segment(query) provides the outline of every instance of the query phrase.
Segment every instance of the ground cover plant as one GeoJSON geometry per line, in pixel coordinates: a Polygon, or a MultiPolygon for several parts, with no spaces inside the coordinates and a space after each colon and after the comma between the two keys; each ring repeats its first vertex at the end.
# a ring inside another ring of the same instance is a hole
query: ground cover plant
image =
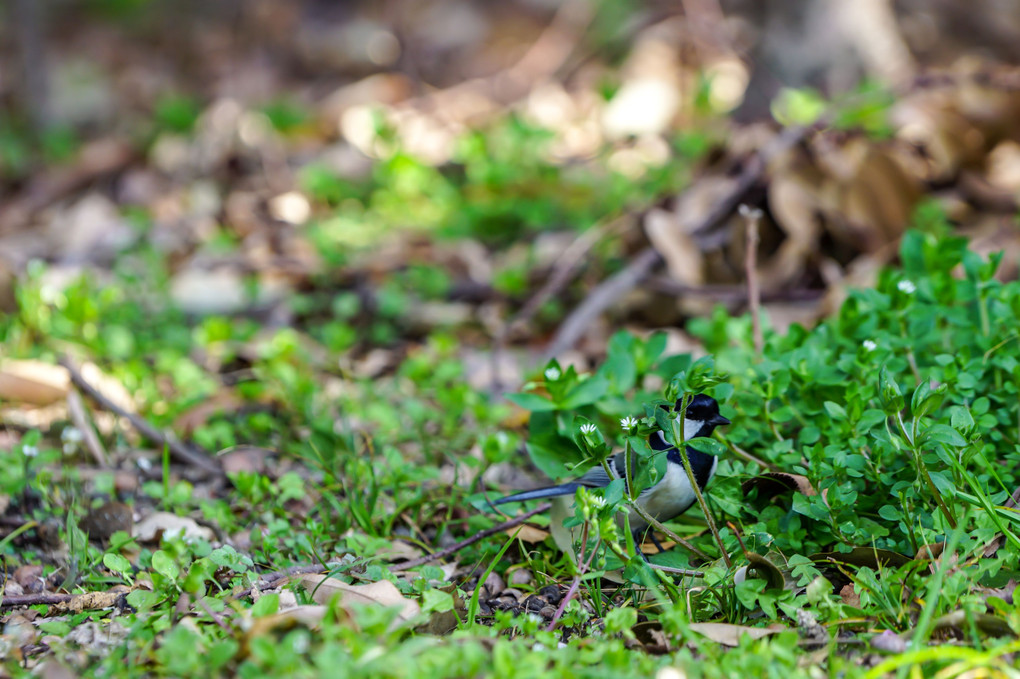
{"type": "Polygon", "coordinates": [[[994,55],[1013,51],[1010,13],[973,10],[952,29],[953,3],[891,3],[885,20],[868,13],[883,3],[849,3],[832,30],[858,27],[845,54],[865,55],[852,77],[808,53],[818,31],[785,10],[828,3],[662,3],[417,0],[413,2],[51,2],[0,5],[0,62],[23,64],[19,77],[0,80],[0,492],[0,660],[3,676],[329,676],[376,677],[561,676],[748,677],[1018,676],[1020,610],[1014,596],[1020,550],[1020,227],[1020,88],[994,55]],[[661,548],[626,529],[640,518],[632,500],[666,468],[647,438],[656,429],[676,443],[684,410],[695,393],[714,396],[730,424],[689,445],[718,458],[718,472],[690,511],[654,529],[661,548]],[[579,489],[563,523],[542,503],[492,504],[505,494],[579,476],[623,450],[626,474],[602,490],[579,489]],[[809,62],[811,77],[767,74],[785,87],[762,91],[760,66],[809,62]],[[933,34],[950,38],[877,55],[867,50],[933,34]],[[869,77],[828,97],[808,85],[854,81],[869,77]],[[790,60],[767,54],[786,45],[804,50],[790,60]],[[805,35],[775,41],[777,25],[805,35]]]}
{"type": "MultiPolygon", "coordinates": [[[[62,451],[31,430],[4,454],[4,495],[25,521],[3,540],[9,564],[73,591],[108,595],[112,610],[55,610],[41,604],[13,618],[36,635],[19,653],[38,648],[102,674],[122,672],[125,663],[162,674],[315,674],[337,666],[354,675],[513,675],[525,669],[637,675],[677,666],[690,676],[726,676],[736,672],[811,673],[804,663],[854,675],[916,664],[927,669],[994,667],[1008,675],[1020,621],[1012,596],[1019,543],[1012,494],[1017,486],[1018,361],[1014,358],[1020,285],[994,279],[998,258],[982,259],[938,225],[904,236],[900,267],[883,272],[875,289],[851,291],[839,314],[811,329],[768,334],[760,353],[754,346],[749,318],[720,312],[691,325],[712,355],[702,359],[664,353],[665,336],[614,335],[605,362],[587,375],[551,362],[512,401],[532,412],[526,436],[505,425],[510,408],[463,388],[463,367],[438,335],[420,355],[406,358],[391,378],[354,380],[354,389],[327,402],[309,385],[310,369],[286,330],[268,339],[249,368],[260,377],[253,403],[269,388],[288,406],[200,426],[195,438],[220,446],[257,437],[287,453],[289,471],[243,469],[230,474],[226,492],[206,496],[204,481],[165,478],[141,484],[132,503],[201,521],[147,541],[118,529],[115,474],[101,473],[83,483],[66,462],[82,445],[67,427],[62,451]],[[552,476],[571,474],[618,443],[648,456],[641,434],[670,415],[657,404],[694,391],[713,394],[733,423],[721,437],[696,444],[722,460],[706,498],[719,530],[715,540],[697,508],[673,525],[707,560],[678,547],[644,560],[611,517],[626,504],[622,485],[579,497],[577,520],[591,528],[576,567],[538,534],[526,541],[512,528],[454,552],[450,568],[440,560],[405,571],[409,546],[468,536],[499,522],[476,492],[450,476],[449,450],[477,436],[481,459],[457,461],[466,479],[491,462],[524,463],[517,444],[524,441],[534,464],[552,476]],[[260,573],[308,564],[333,576],[300,576],[260,597],[260,573]],[[366,413],[383,413],[368,431],[343,422],[357,399],[366,413]],[[528,572],[523,603],[501,591],[516,571],[528,572]],[[33,536],[45,525],[66,551],[62,561],[33,536]],[[83,629],[116,639],[108,650],[82,642],[83,629]],[[436,404],[460,412],[447,424],[435,418],[436,404]],[[420,464],[408,464],[408,441],[414,439],[420,464]],[[424,446],[413,432],[427,430],[435,440],[424,446]],[[906,651],[881,663],[880,651],[906,651]],[[622,572],[622,585],[599,577],[622,572]],[[471,432],[464,432],[464,413],[472,413],[471,432]]],[[[205,323],[161,346],[179,386],[202,390],[201,372],[184,358],[213,333],[245,338],[245,329],[205,323]]],[[[56,305],[46,327],[80,331],[79,307],[97,302],[84,279],[56,305]]],[[[37,304],[26,291],[21,314],[3,325],[9,344],[31,337],[37,304]]],[[[143,386],[161,367],[141,364],[128,352],[111,372],[143,386]]],[[[142,347],[146,341],[141,315],[123,315],[126,330],[142,347]]],[[[9,672],[22,673],[24,655],[12,654],[9,672]]],[[[175,408],[188,406],[183,389],[175,408]]]]}

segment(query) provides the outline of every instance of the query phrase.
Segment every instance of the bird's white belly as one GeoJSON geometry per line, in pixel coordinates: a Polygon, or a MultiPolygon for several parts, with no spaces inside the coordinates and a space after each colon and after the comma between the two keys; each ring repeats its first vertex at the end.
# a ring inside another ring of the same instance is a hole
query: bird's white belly
{"type": "MultiPolygon", "coordinates": [[[[696,502],[696,496],[686,472],[682,465],[670,463],[666,465],[666,471],[662,480],[654,486],[654,493],[647,490],[638,497],[637,502],[645,511],[660,522],[668,521],[696,502]]],[[[565,530],[561,522],[566,518],[574,515],[573,496],[553,497],[553,507],[550,518],[554,540],[563,551],[571,553],[570,546],[577,535],[573,534],[579,527],[571,531],[565,530]]],[[[637,513],[632,510],[629,514],[629,526],[632,531],[643,531],[649,524],[637,513]]],[[[714,476],[718,463],[718,457],[713,459],[709,475],[709,481],[714,476]]],[[[617,524],[624,529],[624,511],[617,513],[617,524]]]]}

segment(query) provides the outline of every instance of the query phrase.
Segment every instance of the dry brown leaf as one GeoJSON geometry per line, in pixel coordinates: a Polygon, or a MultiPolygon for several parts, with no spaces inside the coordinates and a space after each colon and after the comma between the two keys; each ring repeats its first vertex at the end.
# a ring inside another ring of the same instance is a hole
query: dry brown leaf
{"type": "Polygon", "coordinates": [[[968,632],[972,623],[982,632],[990,636],[1016,636],[1016,634],[1006,621],[996,616],[981,612],[967,612],[958,610],[939,617],[933,623],[934,630],[945,629],[951,629],[961,632],[968,632]]]}
{"type": "Polygon", "coordinates": [[[645,216],[644,229],[652,244],[665,261],[672,278],[683,285],[699,286],[704,283],[702,254],[698,245],[692,237],[681,227],[675,214],[658,208],[650,210],[645,216]]]}
{"type": "Polygon", "coordinates": [[[400,606],[399,619],[403,622],[411,621],[421,613],[419,603],[403,596],[393,583],[385,580],[363,585],[349,585],[337,579],[317,574],[307,574],[291,579],[297,582],[310,593],[314,601],[321,604],[327,604],[338,594],[340,606],[349,612],[352,606],[400,606]]]}
{"type": "Polygon", "coordinates": [[[56,615],[67,613],[78,613],[83,611],[104,609],[114,607],[119,599],[129,592],[130,588],[123,586],[116,586],[109,591],[99,592],[90,592],[78,595],[68,601],[52,605],[50,610],[51,614],[56,615]]]}
{"type": "Polygon", "coordinates": [[[300,625],[314,630],[319,628],[322,620],[329,611],[329,607],[324,605],[302,605],[288,608],[275,614],[254,619],[251,626],[246,632],[245,637],[247,641],[264,636],[269,633],[279,629],[287,630],[300,625]]]}
{"type": "Polygon", "coordinates": [[[223,467],[224,473],[228,474],[240,472],[264,473],[267,467],[266,460],[276,454],[275,451],[257,446],[241,445],[225,449],[216,453],[223,467]]]}
{"type": "Polygon", "coordinates": [[[40,406],[44,406],[65,399],[70,389],[70,376],[65,368],[41,361],[33,360],[5,360],[0,363],[0,400],[20,402],[40,406]]]}
{"type": "Polygon", "coordinates": [[[735,647],[739,645],[741,636],[747,635],[756,640],[784,631],[786,627],[778,624],[774,624],[767,628],[760,628],[724,623],[708,623],[691,623],[689,629],[710,639],[715,642],[726,646],[735,647]]]}
{"type": "Polygon", "coordinates": [[[859,594],[856,591],[852,583],[848,583],[842,587],[839,594],[843,602],[848,605],[859,609],[861,603],[859,594]]]}
{"type": "Polygon", "coordinates": [[[211,529],[199,525],[195,520],[188,517],[182,517],[166,512],[156,512],[136,524],[133,536],[141,542],[160,542],[164,536],[179,535],[186,541],[191,541],[200,539],[210,541],[215,540],[215,535],[211,529]]]}
{"type": "Polygon", "coordinates": [[[532,544],[541,543],[550,536],[549,532],[527,524],[526,524],[505,529],[504,533],[511,537],[516,537],[525,542],[532,544]]]}
{"type": "Polygon", "coordinates": [[[203,400],[193,407],[184,411],[175,420],[172,428],[180,437],[185,437],[199,427],[203,426],[215,415],[236,410],[244,405],[244,401],[231,389],[220,389],[213,395],[203,400]]]}
{"type": "Polygon", "coordinates": [[[780,472],[767,472],[742,482],[741,489],[745,497],[752,489],[759,489],[759,499],[770,499],[786,491],[796,491],[806,496],[813,496],[818,494],[805,476],[780,472]]]}

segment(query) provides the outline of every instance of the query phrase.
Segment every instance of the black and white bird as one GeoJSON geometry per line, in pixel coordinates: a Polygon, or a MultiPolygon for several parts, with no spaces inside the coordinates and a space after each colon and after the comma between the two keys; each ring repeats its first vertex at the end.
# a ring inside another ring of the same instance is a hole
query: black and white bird
{"type": "MultiPolygon", "coordinates": [[[[659,429],[650,435],[649,444],[654,450],[666,452],[666,471],[656,483],[642,491],[635,503],[660,522],[668,521],[687,511],[697,500],[678,450],[667,442],[663,432],[659,429]]],[[[554,527],[571,514],[570,503],[578,487],[605,488],[614,478],[622,478],[625,473],[625,455],[619,452],[610,461],[611,477],[602,466],[593,467],[578,480],[509,495],[492,503],[499,504],[549,498],[554,498],[551,520],[554,527]]],[[[699,393],[692,398],[686,410],[683,429],[685,441],[693,438],[710,436],[716,427],[730,424],[729,420],[720,414],[717,400],[699,393]]],[[[693,474],[700,490],[704,490],[716,471],[718,458],[687,446],[686,450],[693,474]]],[[[630,515],[630,529],[636,533],[643,532],[648,524],[640,515],[630,515]]],[[[567,552],[569,542],[557,538],[557,544],[567,552]]],[[[682,403],[678,402],[675,408],[680,409],[682,403]]]]}

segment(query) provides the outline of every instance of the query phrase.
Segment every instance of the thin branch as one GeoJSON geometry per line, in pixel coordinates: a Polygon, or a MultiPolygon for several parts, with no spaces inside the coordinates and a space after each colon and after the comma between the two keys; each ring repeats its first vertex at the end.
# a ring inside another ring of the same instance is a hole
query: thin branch
{"type": "Polygon", "coordinates": [[[68,414],[75,427],[82,435],[82,441],[100,467],[105,468],[109,467],[109,458],[106,451],[92,426],[87,414],[85,405],[78,390],[70,390],[67,397],[68,414]]]}
{"type": "Polygon", "coordinates": [[[105,396],[85,380],[81,373],[68,357],[62,356],[59,363],[68,370],[72,381],[78,388],[103,408],[129,421],[134,428],[151,441],[166,446],[178,461],[191,465],[213,474],[221,475],[223,470],[219,462],[204,451],[190,446],[163,432],[140,416],[123,409],[105,396]]]}
{"type": "Polygon", "coordinates": [[[648,563],[649,567],[655,570],[659,570],[667,573],[676,574],[693,577],[703,577],[705,572],[694,570],[670,567],[652,563],[648,563]]]}
{"type": "Polygon", "coordinates": [[[757,272],[757,252],[759,241],[759,224],[763,214],[761,210],[742,203],[739,208],[739,214],[744,219],[746,226],[746,238],[745,271],[747,283],[748,301],[752,322],[754,347],[759,361],[762,356],[764,348],[764,342],[760,316],[761,304],[761,295],[757,272]]]}
{"type": "MultiPolygon", "coordinates": [[[[651,270],[663,261],[661,255],[651,246],[641,251],[629,265],[594,288],[587,298],[573,310],[560,327],[544,353],[546,359],[559,354],[573,346],[589,327],[594,319],[648,276],[651,270]]],[[[734,211],[742,199],[763,178],[768,160],[799,143],[813,131],[824,125],[825,116],[816,125],[787,128],[760,151],[748,160],[731,190],[715,204],[692,231],[692,235],[714,240],[709,233],[734,211]]]]}
{"type": "Polygon", "coordinates": [[[399,565],[399,570],[394,572],[402,572],[443,558],[494,534],[499,533],[523,523],[536,514],[546,511],[551,508],[551,503],[543,503],[543,504],[521,515],[480,532],[466,539],[432,554],[399,565]]]}
{"type": "Polygon", "coordinates": [[[5,595],[0,598],[0,608],[5,608],[21,606],[46,605],[52,605],[67,602],[79,595],[54,593],[40,593],[36,594],[16,595],[5,595]]]}

